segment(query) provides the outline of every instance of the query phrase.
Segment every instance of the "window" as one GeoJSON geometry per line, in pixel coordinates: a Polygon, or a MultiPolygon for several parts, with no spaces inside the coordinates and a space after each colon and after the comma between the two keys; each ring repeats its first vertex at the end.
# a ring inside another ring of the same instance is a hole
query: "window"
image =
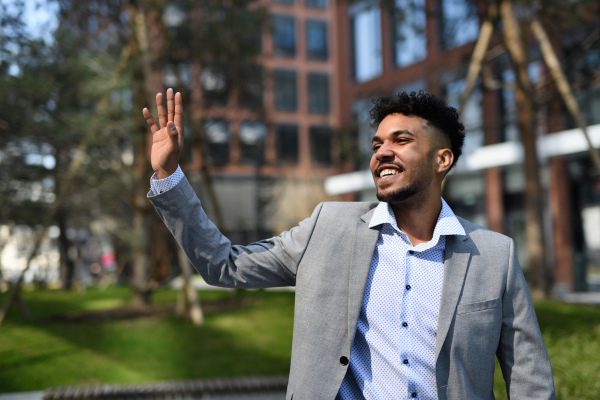
{"type": "Polygon", "coordinates": [[[312,162],[318,166],[330,166],[332,162],[331,158],[332,144],[332,129],[326,126],[312,126],[309,131],[312,162]]]}
{"type": "Polygon", "coordinates": [[[175,92],[179,91],[186,95],[191,95],[191,90],[192,86],[191,81],[191,64],[187,63],[185,63],[178,65],[168,64],[163,67],[161,77],[162,75],[163,90],[165,93],[168,88],[172,88],[175,92]]]}
{"type": "MultiPolygon", "coordinates": [[[[462,121],[465,127],[465,138],[463,150],[463,154],[468,153],[483,145],[484,140],[483,123],[483,113],[482,106],[483,96],[480,88],[476,85],[469,99],[464,106],[462,114],[462,121]]],[[[445,91],[447,102],[451,107],[459,108],[459,99],[464,89],[465,79],[460,79],[449,83],[445,87],[445,91]]],[[[462,157],[458,163],[463,163],[466,157],[462,157]]]]}
{"type": "Polygon", "coordinates": [[[296,111],[297,107],[297,80],[295,71],[275,70],[273,73],[274,97],[276,111],[296,111]]]}
{"type": "MultiPolygon", "coordinates": [[[[580,48],[579,42],[570,49],[566,49],[567,55],[575,53],[576,56],[573,63],[573,67],[566,71],[575,92],[575,97],[578,102],[585,121],[589,125],[600,123],[600,87],[598,79],[600,72],[600,43],[596,42],[583,52],[579,54],[580,48]]],[[[573,122],[569,120],[571,126],[576,126],[573,122]]]]}
{"type": "Polygon", "coordinates": [[[364,82],[379,76],[382,72],[381,26],[381,15],[379,7],[372,5],[364,6],[365,2],[361,2],[350,8],[353,46],[353,51],[354,77],[357,82],[364,82]]]}
{"type": "Polygon", "coordinates": [[[294,0],[270,0],[274,3],[281,4],[292,5],[294,4],[294,0]]]}
{"type": "Polygon", "coordinates": [[[277,159],[280,163],[293,165],[298,163],[298,127],[295,125],[283,124],[276,126],[276,139],[277,159]]]}
{"type": "Polygon", "coordinates": [[[515,75],[513,69],[508,69],[502,72],[503,89],[500,91],[502,99],[501,105],[502,125],[503,128],[502,141],[514,141],[519,140],[520,136],[518,126],[516,103],[515,92],[507,87],[515,84],[515,75]]]}
{"type": "Polygon", "coordinates": [[[425,0],[395,0],[395,7],[393,15],[394,19],[395,62],[398,67],[404,67],[415,63],[424,60],[427,56],[426,18],[425,7],[425,0]]]}
{"type": "Polygon", "coordinates": [[[225,119],[206,119],[203,125],[206,141],[206,154],[208,164],[216,166],[221,166],[227,164],[229,161],[229,143],[230,139],[229,122],[225,119]]]}
{"type": "Polygon", "coordinates": [[[273,47],[274,55],[282,57],[294,57],[296,52],[295,35],[295,22],[293,17],[285,16],[273,16],[273,47]]]}
{"type": "Polygon", "coordinates": [[[264,73],[262,67],[257,65],[246,71],[247,75],[242,83],[241,87],[239,89],[239,93],[238,98],[240,107],[256,111],[263,108],[263,85],[264,73]]]}
{"type": "Polygon", "coordinates": [[[309,113],[325,114],[329,113],[329,79],[328,75],[319,73],[308,73],[308,109],[309,113]]]}
{"type": "Polygon", "coordinates": [[[305,0],[305,6],[308,8],[314,8],[323,9],[327,8],[327,0],[305,0]]]}
{"type": "Polygon", "coordinates": [[[327,36],[327,23],[323,21],[307,20],[306,23],[306,34],[307,54],[307,58],[313,60],[327,60],[328,55],[327,36]]]}
{"type": "Polygon", "coordinates": [[[267,130],[264,123],[253,121],[244,121],[240,123],[239,131],[239,135],[241,155],[241,161],[244,162],[254,163],[260,165],[264,163],[264,152],[267,130]]]}
{"type": "Polygon", "coordinates": [[[200,74],[200,80],[202,91],[202,95],[203,105],[206,107],[224,107],[227,105],[229,92],[227,83],[224,74],[216,69],[215,67],[207,63],[202,66],[200,74]]]}
{"type": "Polygon", "coordinates": [[[441,41],[443,48],[448,50],[476,40],[479,33],[479,21],[476,11],[476,5],[474,1],[466,0],[441,0],[442,16],[442,33],[441,41]]]}

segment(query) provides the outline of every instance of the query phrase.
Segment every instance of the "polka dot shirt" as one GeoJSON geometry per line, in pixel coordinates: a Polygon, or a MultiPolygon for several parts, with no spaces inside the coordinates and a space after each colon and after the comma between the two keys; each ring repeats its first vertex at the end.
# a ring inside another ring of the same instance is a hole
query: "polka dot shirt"
{"type": "Polygon", "coordinates": [[[156,174],[153,174],[150,181],[151,187],[151,191],[156,195],[163,193],[176,186],[181,180],[184,176],[184,175],[179,165],[177,169],[171,176],[164,179],[157,179],[156,174]]]}
{"type": "Polygon", "coordinates": [[[435,348],[439,307],[442,287],[446,235],[465,235],[464,229],[446,202],[442,198],[442,209],[438,218],[431,241],[413,246],[405,233],[398,229],[395,217],[389,204],[383,202],[378,205],[368,227],[382,225],[375,249],[365,290],[350,359],[350,365],[337,397],[344,400],[365,399],[412,399],[429,400],[438,399],[435,375],[435,348]]]}

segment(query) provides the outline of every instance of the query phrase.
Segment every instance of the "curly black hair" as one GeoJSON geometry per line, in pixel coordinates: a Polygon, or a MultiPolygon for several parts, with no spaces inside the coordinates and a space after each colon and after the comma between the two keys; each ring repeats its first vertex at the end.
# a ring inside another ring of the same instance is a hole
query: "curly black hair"
{"type": "Polygon", "coordinates": [[[441,99],[433,95],[426,93],[422,90],[417,93],[412,91],[409,95],[405,92],[401,92],[396,96],[384,96],[377,99],[372,99],[374,106],[370,112],[371,126],[377,128],[383,119],[389,115],[397,113],[408,116],[412,115],[417,116],[422,118],[449,138],[454,159],[451,169],[455,165],[462,152],[465,135],[465,129],[463,124],[459,120],[460,114],[457,109],[449,106],[441,99]]]}

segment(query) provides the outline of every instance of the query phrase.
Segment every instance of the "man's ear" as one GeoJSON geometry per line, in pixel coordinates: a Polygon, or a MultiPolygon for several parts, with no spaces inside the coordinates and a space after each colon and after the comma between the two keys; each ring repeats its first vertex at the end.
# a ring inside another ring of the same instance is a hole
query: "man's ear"
{"type": "Polygon", "coordinates": [[[437,151],[437,167],[436,172],[441,173],[445,175],[449,170],[453,164],[454,158],[452,151],[449,149],[441,149],[437,151]]]}

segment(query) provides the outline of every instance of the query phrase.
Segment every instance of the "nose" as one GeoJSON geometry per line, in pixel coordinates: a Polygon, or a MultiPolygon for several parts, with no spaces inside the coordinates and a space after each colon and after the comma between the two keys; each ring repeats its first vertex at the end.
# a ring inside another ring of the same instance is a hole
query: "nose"
{"type": "Polygon", "coordinates": [[[385,143],[383,143],[377,150],[375,153],[375,158],[379,161],[387,160],[391,158],[393,159],[394,158],[394,154],[389,146],[385,143]]]}

